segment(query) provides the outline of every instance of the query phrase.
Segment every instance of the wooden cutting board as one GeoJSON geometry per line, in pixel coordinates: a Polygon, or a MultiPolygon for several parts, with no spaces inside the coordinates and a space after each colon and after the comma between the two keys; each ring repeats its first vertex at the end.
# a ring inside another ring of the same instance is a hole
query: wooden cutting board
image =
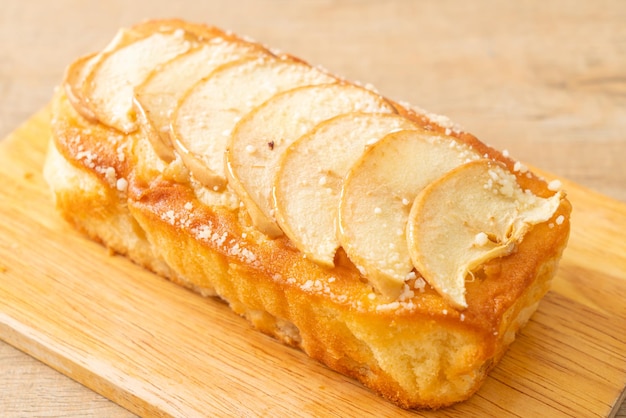
{"type": "Polygon", "coordinates": [[[76,233],[56,215],[41,172],[49,131],[47,110],[41,111],[0,144],[0,338],[139,415],[180,416],[430,416],[610,416],[618,409],[626,384],[626,205],[563,180],[574,207],[571,240],[552,288],[529,323],[479,392],[466,402],[437,412],[408,412],[392,406],[353,381],[326,369],[297,350],[286,347],[255,331],[218,300],[202,298],[144,270],[76,233]]]}

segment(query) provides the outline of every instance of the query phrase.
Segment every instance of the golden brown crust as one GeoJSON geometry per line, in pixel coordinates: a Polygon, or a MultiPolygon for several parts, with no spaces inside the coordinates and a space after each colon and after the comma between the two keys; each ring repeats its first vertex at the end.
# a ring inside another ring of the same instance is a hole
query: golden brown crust
{"type": "MultiPolygon", "coordinates": [[[[489,261],[467,286],[468,309],[460,311],[451,308],[440,295],[428,286],[402,301],[388,302],[374,296],[371,287],[341,250],[333,269],[324,268],[305,258],[285,237],[270,240],[253,228],[244,211],[205,206],[198,198],[190,182],[176,170],[160,169],[149,143],[140,132],[125,135],[78,114],[61,89],[54,97],[52,149],[48,157],[46,176],[56,195],[58,210],[76,227],[116,251],[127,255],[137,263],[205,295],[219,295],[239,314],[246,316],[256,328],[306,352],[309,356],[359,381],[404,408],[439,408],[468,398],[477,390],[489,371],[497,362],[547,290],[568,237],[570,205],[565,198],[552,220],[533,227],[512,255],[489,261]],[[554,221],[563,215],[563,223],[554,221]]],[[[490,157],[504,162],[514,171],[514,162],[467,133],[436,122],[429,116],[395,103],[399,112],[428,129],[452,135],[490,157]]],[[[542,196],[552,195],[545,182],[518,170],[516,174],[521,185],[542,196]]],[[[179,21],[153,21],[138,27],[144,30],[164,26],[182,26],[197,33],[214,33],[215,29],[179,21]]]]}

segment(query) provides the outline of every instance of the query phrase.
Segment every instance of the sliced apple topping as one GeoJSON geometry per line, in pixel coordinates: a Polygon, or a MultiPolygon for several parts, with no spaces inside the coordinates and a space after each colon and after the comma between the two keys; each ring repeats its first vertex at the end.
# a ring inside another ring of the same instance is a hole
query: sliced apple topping
{"type": "Polygon", "coordinates": [[[344,181],[339,211],[340,241],[348,256],[381,294],[389,298],[396,298],[401,292],[404,282],[413,269],[405,234],[405,228],[413,200],[428,184],[450,170],[470,160],[479,158],[478,154],[465,145],[457,142],[451,137],[441,136],[422,130],[407,130],[391,133],[373,145],[351,168],[344,181]]]}
{"type": "Polygon", "coordinates": [[[509,172],[503,164],[489,160],[478,160],[461,166],[449,172],[425,188],[416,198],[411,209],[407,227],[407,241],[413,263],[425,280],[445,298],[454,308],[463,309],[467,307],[465,295],[465,280],[481,265],[495,258],[511,254],[529,229],[534,225],[549,220],[558,208],[562,197],[559,192],[548,198],[542,198],[521,189],[514,175],[509,172]]]}
{"type": "Polygon", "coordinates": [[[337,83],[296,88],[277,95],[249,113],[240,121],[232,135],[227,152],[227,159],[229,182],[244,201],[254,223],[260,230],[270,236],[277,236],[283,233],[275,221],[272,191],[275,176],[281,156],[288,146],[321,122],[341,114],[353,112],[380,113],[395,113],[393,106],[379,95],[369,90],[351,84],[337,83]]]}
{"type": "Polygon", "coordinates": [[[188,51],[153,69],[147,78],[139,85],[135,89],[136,108],[146,134],[160,157],[168,162],[174,158],[170,136],[170,120],[180,98],[196,83],[209,75],[221,65],[247,57],[255,57],[270,53],[266,49],[257,44],[234,40],[227,40],[221,37],[213,37],[204,43],[188,51]]]}
{"type": "Polygon", "coordinates": [[[85,86],[85,82],[93,69],[108,53],[148,36],[148,33],[125,29],[120,29],[106,47],[99,53],[95,53],[83,56],[79,58],[68,66],[65,73],[63,85],[69,101],[77,112],[87,119],[93,121],[97,121],[97,116],[89,105],[84,94],[85,86]]]}
{"type": "Polygon", "coordinates": [[[79,58],[70,64],[66,69],[63,86],[68,100],[76,111],[82,116],[91,121],[96,121],[97,117],[90,107],[86,104],[83,93],[84,81],[101,55],[97,54],[89,54],[79,58]]]}
{"type": "Polygon", "coordinates": [[[196,38],[181,29],[162,33],[158,32],[115,49],[104,54],[89,73],[85,80],[84,94],[86,102],[98,119],[102,123],[126,133],[134,131],[137,127],[133,103],[134,87],[140,84],[150,73],[157,66],[190,49],[193,45],[196,38]]]}
{"type": "Polygon", "coordinates": [[[278,58],[269,55],[254,59],[246,59],[223,65],[214,71],[210,76],[196,84],[182,98],[172,118],[172,134],[173,144],[196,178],[207,186],[219,190],[226,184],[224,155],[227,143],[235,126],[240,119],[254,108],[280,92],[299,86],[336,82],[334,77],[319,69],[297,60],[286,57],[278,58]]]}
{"type": "Polygon", "coordinates": [[[281,228],[297,247],[311,259],[325,266],[333,266],[335,253],[339,246],[337,219],[340,195],[344,176],[365,150],[390,132],[402,129],[417,129],[416,125],[408,119],[395,114],[383,113],[347,113],[321,123],[309,133],[301,137],[287,148],[280,162],[274,184],[274,195],[276,210],[276,220],[281,228]]]}

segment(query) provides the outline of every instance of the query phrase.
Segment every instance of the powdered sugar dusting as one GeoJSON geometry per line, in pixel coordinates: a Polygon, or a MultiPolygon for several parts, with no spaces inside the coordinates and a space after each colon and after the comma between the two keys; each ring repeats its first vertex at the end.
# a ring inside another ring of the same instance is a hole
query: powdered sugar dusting
{"type": "Polygon", "coordinates": [[[329,297],[333,302],[341,304],[348,302],[348,298],[347,295],[335,292],[331,284],[335,282],[336,278],[331,276],[323,280],[319,279],[313,280],[308,280],[304,283],[300,285],[300,289],[308,293],[320,294],[329,297]]]}
{"type": "Polygon", "coordinates": [[[207,222],[209,223],[193,228],[192,232],[197,239],[211,244],[227,255],[236,258],[242,262],[254,266],[259,267],[260,264],[256,255],[253,251],[246,247],[246,243],[230,236],[228,232],[224,231],[220,233],[212,222],[207,222]]]}

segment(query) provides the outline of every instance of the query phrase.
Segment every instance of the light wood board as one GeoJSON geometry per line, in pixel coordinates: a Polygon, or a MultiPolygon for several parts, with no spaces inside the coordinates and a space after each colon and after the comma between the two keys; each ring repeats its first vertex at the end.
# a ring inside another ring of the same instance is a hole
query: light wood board
{"type": "Polygon", "coordinates": [[[403,411],[382,400],[353,381],[326,369],[296,350],[283,346],[253,329],[216,299],[205,299],[149,273],[76,233],[56,215],[41,172],[49,131],[47,110],[41,111],[0,144],[0,338],[139,415],[186,416],[212,415],[263,416],[488,416],[611,416],[618,409],[626,384],[626,205],[563,180],[574,207],[571,238],[552,288],[529,323],[480,391],[467,402],[436,412],[403,411]]]}

